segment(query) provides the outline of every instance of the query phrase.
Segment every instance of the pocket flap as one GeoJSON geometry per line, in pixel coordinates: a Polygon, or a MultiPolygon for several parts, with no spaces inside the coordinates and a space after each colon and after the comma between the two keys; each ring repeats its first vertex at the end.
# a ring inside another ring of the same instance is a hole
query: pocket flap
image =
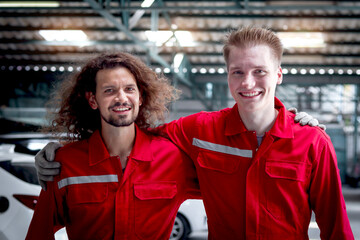
{"type": "Polygon", "coordinates": [[[105,184],[94,183],[96,184],[80,184],[71,186],[68,191],[68,198],[71,202],[76,204],[87,203],[99,203],[105,201],[108,195],[108,186],[105,184]]]}
{"type": "Polygon", "coordinates": [[[297,162],[282,160],[281,161],[277,160],[270,160],[266,161],[266,167],[265,171],[270,177],[277,178],[287,179],[299,181],[306,181],[306,179],[310,176],[311,172],[311,164],[303,162],[297,162]]]}
{"type": "Polygon", "coordinates": [[[177,193],[177,186],[175,181],[170,181],[172,182],[167,182],[145,183],[135,183],[134,186],[134,193],[137,198],[141,200],[160,199],[170,199],[174,198],[177,193]]]}

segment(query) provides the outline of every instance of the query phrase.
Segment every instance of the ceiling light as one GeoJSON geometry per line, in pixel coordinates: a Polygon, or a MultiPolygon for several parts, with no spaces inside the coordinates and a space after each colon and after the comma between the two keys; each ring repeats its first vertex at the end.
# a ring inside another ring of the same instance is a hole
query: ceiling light
{"type": "Polygon", "coordinates": [[[168,31],[145,31],[145,34],[148,40],[156,44],[156,46],[162,46],[166,41],[166,46],[170,47],[176,45],[176,40],[177,39],[178,42],[180,46],[185,47],[195,46],[191,33],[188,31],[174,31],[176,32],[168,31]],[[174,40],[174,35],[176,38],[174,40]]]}
{"type": "Polygon", "coordinates": [[[149,7],[153,4],[154,0],[144,0],[141,5],[141,7],[145,8],[149,7]]]}
{"type": "Polygon", "coordinates": [[[323,39],[323,34],[319,32],[279,32],[278,35],[285,49],[286,48],[324,48],[325,46],[324,37],[323,39]]]}
{"type": "Polygon", "coordinates": [[[174,58],[173,62],[174,64],[174,68],[177,69],[181,66],[181,62],[182,63],[184,58],[184,54],[182,53],[177,53],[174,58]]]}
{"type": "Polygon", "coordinates": [[[207,69],[205,68],[201,68],[200,71],[201,74],[203,74],[207,73],[207,69]]]}
{"type": "Polygon", "coordinates": [[[224,68],[219,68],[218,71],[219,74],[224,74],[225,72],[224,68]]]}
{"type": "Polygon", "coordinates": [[[60,3],[56,1],[4,1],[0,2],[0,8],[13,7],[59,7],[60,5],[60,3]]]}
{"type": "Polygon", "coordinates": [[[87,39],[87,37],[85,33],[81,30],[40,30],[39,33],[46,41],[86,41],[87,39]]]}
{"type": "Polygon", "coordinates": [[[180,44],[180,46],[187,47],[195,46],[192,35],[189,31],[175,31],[175,35],[180,44]]]}

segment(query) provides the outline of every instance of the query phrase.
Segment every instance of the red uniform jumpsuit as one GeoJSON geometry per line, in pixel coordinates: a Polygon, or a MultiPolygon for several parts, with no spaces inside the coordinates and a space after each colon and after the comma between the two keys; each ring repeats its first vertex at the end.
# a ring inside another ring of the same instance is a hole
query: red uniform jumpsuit
{"type": "Polygon", "coordinates": [[[195,169],[190,159],[168,140],[163,138],[149,135],[136,127],[136,138],[134,146],[128,160],[126,168],[123,173],[119,158],[110,156],[98,131],[93,134],[89,139],[69,144],[58,150],[55,160],[61,162],[62,166],[60,175],[56,176],[53,182],[48,182],[48,188],[46,192],[42,191],[28,232],[27,239],[41,240],[46,239],[53,239],[54,232],[65,225],[69,239],[102,239],[169,239],[177,211],[182,202],[188,198],[199,198],[199,192],[195,169]]]}
{"type": "Polygon", "coordinates": [[[354,239],[349,223],[341,190],[341,185],[335,152],[329,137],[318,127],[301,126],[294,122],[294,114],[288,112],[280,101],[275,98],[275,105],[279,112],[276,122],[270,131],[266,133],[259,148],[255,132],[248,131],[241,120],[238,111],[237,104],[233,108],[209,113],[203,112],[179,119],[163,126],[159,129],[191,157],[196,167],[204,203],[208,218],[209,239],[216,239],[277,240],[281,239],[292,240],[308,239],[308,230],[312,209],[315,213],[317,222],[321,231],[321,238],[337,240],[346,239],[354,239]]]}

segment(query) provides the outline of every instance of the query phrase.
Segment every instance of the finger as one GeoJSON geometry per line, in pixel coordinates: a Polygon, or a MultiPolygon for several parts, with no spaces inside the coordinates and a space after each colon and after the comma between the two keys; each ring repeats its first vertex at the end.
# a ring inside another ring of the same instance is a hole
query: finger
{"type": "Polygon", "coordinates": [[[41,175],[38,175],[39,180],[42,181],[54,181],[54,176],[50,175],[45,175],[39,174],[41,175]]]}
{"type": "Polygon", "coordinates": [[[287,110],[293,113],[296,114],[297,114],[297,108],[293,107],[292,107],[287,110]]]}
{"type": "Polygon", "coordinates": [[[61,145],[59,143],[55,142],[50,142],[50,144],[49,142],[45,148],[45,157],[47,161],[54,161],[55,157],[55,153],[57,149],[61,147],[61,145]]]}
{"type": "MultiPolygon", "coordinates": [[[[44,169],[46,168],[40,168],[38,171],[38,175],[41,176],[45,176],[43,177],[58,175],[60,172],[60,168],[51,168],[53,169],[48,168],[44,169]]],[[[41,177],[40,179],[42,180],[46,180],[41,177]]]]}
{"type": "Polygon", "coordinates": [[[306,125],[314,118],[312,116],[308,115],[304,117],[298,122],[302,125],[306,125]]]}
{"type": "Polygon", "coordinates": [[[308,122],[309,127],[310,126],[314,126],[312,127],[317,126],[319,125],[319,124],[318,120],[314,118],[312,119],[308,122]]]}
{"type": "Polygon", "coordinates": [[[60,168],[60,166],[61,166],[59,162],[52,161],[52,162],[47,161],[47,159],[45,157],[45,151],[41,150],[35,157],[35,165],[38,171],[44,168],[60,168]]]}
{"type": "Polygon", "coordinates": [[[319,127],[325,131],[326,129],[326,125],[322,124],[319,124],[318,127],[319,127]]]}
{"type": "Polygon", "coordinates": [[[297,113],[294,119],[297,123],[298,122],[303,118],[308,115],[306,112],[301,112],[297,113]]]}

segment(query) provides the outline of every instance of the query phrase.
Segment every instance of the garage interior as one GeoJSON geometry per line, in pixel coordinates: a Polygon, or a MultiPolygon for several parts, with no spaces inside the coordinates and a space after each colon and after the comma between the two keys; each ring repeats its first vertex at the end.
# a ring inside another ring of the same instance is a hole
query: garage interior
{"type": "MultiPolygon", "coordinates": [[[[170,106],[168,121],[200,111],[214,111],[233,106],[234,102],[227,87],[227,72],[222,53],[223,39],[229,31],[244,26],[266,27],[276,32],[283,41],[284,47],[282,66],[284,77],[283,83],[277,87],[276,95],[288,108],[294,107],[313,116],[326,126],[335,148],[342,181],[351,187],[344,195],[351,212],[349,216],[354,224],[359,223],[360,137],[359,130],[360,108],[360,1],[354,0],[345,1],[307,0],[292,1],[280,0],[196,0],[132,0],[26,1],[0,1],[0,76],[2,83],[0,90],[0,136],[10,133],[34,131],[48,123],[46,116],[48,99],[53,89],[59,82],[80,70],[83,63],[93,56],[106,52],[122,51],[131,53],[139,57],[157,73],[167,76],[172,84],[182,91],[181,98],[170,106]]],[[[353,228],[354,234],[360,237],[360,230],[353,228]]]]}

